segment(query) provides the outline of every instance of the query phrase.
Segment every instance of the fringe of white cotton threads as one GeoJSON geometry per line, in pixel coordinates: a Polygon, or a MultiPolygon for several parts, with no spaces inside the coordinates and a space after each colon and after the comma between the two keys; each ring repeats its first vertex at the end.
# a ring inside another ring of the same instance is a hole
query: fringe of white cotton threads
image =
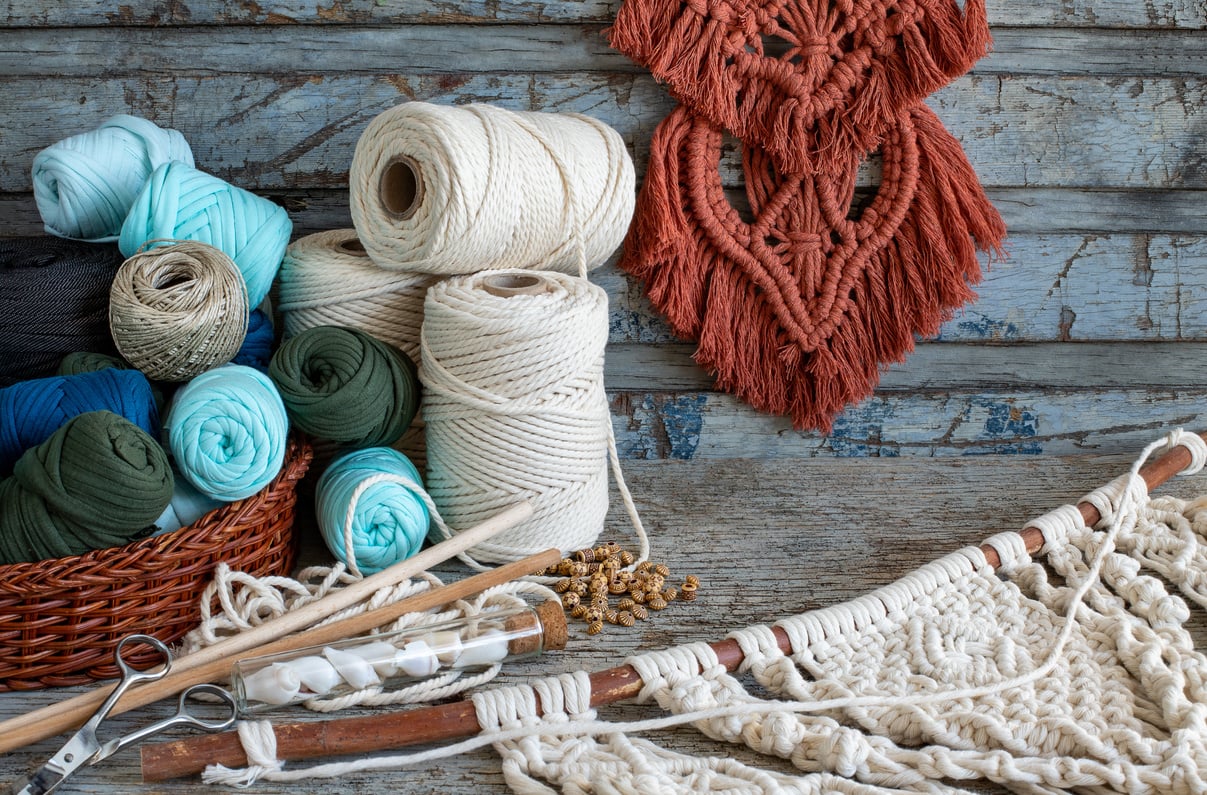
{"type": "MultiPolygon", "coordinates": [[[[1190,452],[1192,461],[1180,474],[1197,473],[1207,462],[1207,445],[1202,438],[1179,429],[1146,447],[1128,473],[1084,498],[1098,509],[1108,529],[1095,535],[1096,544],[1081,582],[1069,597],[1060,631],[1040,664],[1028,672],[987,685],[897,697],[879,695],[807,701],[746,701],[717,708],[688,711],[649,720],[616,723],[596,720],[589,704],[590,685],[586,672],[562,675],[526,686],[493,689],[472,696],[482,725],[495,727],[461,743],[414,754],[387,756],[285,771],[275,756],[275,737],[269,722],[253,722],[240,727],[240,736],[252,766],[239,772],[212,765],[202,777],[208,783],[248,785],[259,779],[284,782],[345,775],[355,771],[393,769],[450,757],[486,746],[539,736],[564,738],[638,733],[691,723],[701,723],[736,716],[784,713],[816,713],[858,707],[886,707],[931,704],[983,697],[1032,683],[1049,675],[1057,665],[1078,623],[1077,615],[1091,589],[1099,584],[1103,563],[1115,548],[1115,538],[1134,529],[1149,494],[1139,469],[1157,449],[1182,445],[1190,452]],[[536,696],[547,712],[565,712],[582,718],[543,719],[536,716],[536,696]]],[[[810,616],[839,625],[854,624],[908,602],[912,589],[926,588],[929,577],[943,577],[934,567],[957,566],[957,553],[922,568],[891,585],[852,602],[802,616],[794,630],[810,634],[810,616]]],[[[1066,505],[1028,524],[1043,530],[1047,539],[1058,539],[1083,523],[1075,507],[1066,505]]],[[[641,655],[628,661],[641,671],[675,667],[680,661],[663,666],[658,660],[665,655],[708,660],[702,643],[641,655]]],[[[1023,560],[1028,556],[1018,533],[1002,533],[987,542],[1000,551],[1003,560],[1023,560]]],[[[507,783],[527,787],[527,778],[515,768],[507,783]]],[[[751,630],[733,634],[757,645],[751,630]]],[[[660,748],[641,741],[646,752],[662,753],[660,748]]],[[[554,790],[529,788],[516,791],[549,792],[554,790]]],[[[807,643],[807,638],[794,638],[794,643],[807,643]]],[[[762,782],[774,785],[774,775],[762,782]]],[[[750,791],[767,789],[756,785],[750,791]]]]}

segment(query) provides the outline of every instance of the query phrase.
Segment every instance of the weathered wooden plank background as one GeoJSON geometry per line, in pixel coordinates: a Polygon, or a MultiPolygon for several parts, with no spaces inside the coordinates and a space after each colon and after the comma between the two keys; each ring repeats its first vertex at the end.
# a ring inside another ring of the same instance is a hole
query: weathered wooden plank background
{"type": "MultiPolygon", "coordinates": [[[[893,578],[931,556],[1020,521],[1113,475],[1120,460],[1169,426],[1207,427],[1207,318],[1201,310],[1207,287],[1207,5],[1202,0],[989,0],[996,51],[929,101],[962,143],[1010,229],[1008,260],[992,264],[973,304],[903,364],[889,368],[875,397],[842,414],[829,436],[799,431],[717,392],[629,279],[611,266],[594,275],[612,297],[608,380],[617,435],[637,499],[653,529],[657,552],[716,581],[714,602],[573,659],[609,664],[628,650],[712,636],[725,627],[769,618],[785,604],[807,607],[833,603],[893,578]],[[784,548],[810,553],[784,561],[784,548]]],[[[0,1],[0,235],[38,234],[41,226],[30,192],[29,167],[38,149],[120,112],[139,114],[185,133],[201,167],[284,204],[300,234],[350,224],[345,183],[355,141],[372,116],[403,100],[488,101],[516,109],[588,112],[618,128],[643,172],[650,133],[672,104],[651,77],[608,48],[602,35],[620,0],[279,0],[132,0],[0,1]]],[[[480,754],[438,772],[358,777],[339,790],[428,792],[497,791],[502,785],[492,756],[480,754]]],[[[136,774],[129,759],[84,779],[84,789],[134,791],[136,774]]],[[[0,760],[0,778],[13,775],[50,746],[0,760]]],[[[59,697],[53,693],[0,699],[5,714],[59,697]]],[[[185,791],[183,783],[153,791],[185,791]]]]}

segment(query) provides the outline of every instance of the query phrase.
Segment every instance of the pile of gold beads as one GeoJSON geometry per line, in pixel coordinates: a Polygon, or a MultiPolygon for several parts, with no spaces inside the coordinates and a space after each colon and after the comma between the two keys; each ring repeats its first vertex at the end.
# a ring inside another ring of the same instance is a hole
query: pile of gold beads
{"type": "Polygon", "coordinates": [[[583,620],[587,625],[587,633],[593,635],[603,631],[604,622],[629,627],[648,617],[650,610],[661,611],[674,601],[690,602],[696,600],[700,582],[697,576],[688,574],[680,585],[668,584],[670,571],[666,564],[643,561],[632,568],[636,556],[610,541],[601,546],[579,550],[544,571],[544,575],[560,577],[553,588],[560,594],[563,606],[571,617],[583,620]],[[611,597],[620,597],[615,605],[611,605],[611,597]]]}

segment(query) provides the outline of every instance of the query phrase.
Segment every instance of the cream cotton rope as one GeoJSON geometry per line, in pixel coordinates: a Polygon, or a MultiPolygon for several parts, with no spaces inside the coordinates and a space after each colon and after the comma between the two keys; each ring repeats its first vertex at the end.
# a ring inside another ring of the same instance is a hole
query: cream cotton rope
{"type": "Polygon", "coordinates": [[[358,140],[350,170],[350,209],[356,230],[370,256],[379,267],[448,275],[488,269],[526,268],[578,272],[584,258],[589,269],[601,266],[623,241],[635,203],[633,164],[619,134],[602,122],[578,114],[522,113],[482,104],[455,107],[408,101],[375,117],[358,140]]]}
{"type": "MultiPolygon", "coordinates": [[[[1193,454],[1187,474],[1203,467],[1207,449],[1201,438],[1178,431],[1146,449],[1129,474],[1086,498],[1102,508],[1101,533],[1086,527],[1076,509],[1062,508],[1036,520],[1047,542],[1033,561],[1016,533],[989,539],[1003,561],[995,571],[976,546],[948,555],[863,598],[776,622],[792,641],[792,655],[781,652],[769,626],[751,627],[731,634],[745,652],[739,674],[728,674],[705,643],[630,657],[645,684],[639,700],[656,703],[672,715],[634,723],[602,723],[590,707],[589,681],[583,672],[480,693],[473,698],[483,734],[458,745],[429,752],[262,774],[271,780],[291,780],[418,763],[493,743],[501,754],[507,784],[518,793],[647,792],[953,792],[960,781],[989,780],[1017,792],[1197,793],[1207,790],[1207,661],[1184,626],[1191,609],[1175,589],[1201,608],[1207,605],[1207,500],[1148,499],[1138,468],[1160,445],[1181,443],[1193,454]],[[790,777],[720,759],[676,754],[625,734],[689,722],[711,737],[788,760],[804,774],[790,777]],[[750,675],[763,692],[741,684],[740,674],[750,675]]],[[[261,745],[248,748],[249,755],[267,753],[261,745]]]]}
{"type": "Polygon", "coordinates": [[[535,506],[532,518],[469,550],[468,561],[503,564],[555,546],[565,551],[591,546],[601,533],[608,506],[608,463],[640,543],[639,558],[648,558],[648,542],[621,473],[603,381],[604,351],[608,335],[607,294],[583,278],[551,272],[501,271],[447,279],[433,286],[427,294],[421,338],[420,378],[424,386],[422,411],[427,437],[427,489],[446,520],[456,527],[470,526],[523,498],[535,506]]]}

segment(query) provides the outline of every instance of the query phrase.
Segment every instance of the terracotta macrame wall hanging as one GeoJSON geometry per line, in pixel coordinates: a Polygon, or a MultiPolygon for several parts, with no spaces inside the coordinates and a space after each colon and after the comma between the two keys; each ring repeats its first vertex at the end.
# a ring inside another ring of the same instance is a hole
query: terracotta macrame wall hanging
{"type": "Polygon", "coordinates": [[[976,297],[971,288],[981,277],[977,249],[997,252],[1006,232],[958,143],[921,99],[965,71],[989,48],[989,34],[981,0],[968,0],[962,11],[950,0],[801,0],[760,4],[751,0],[625,0],[609,33],[613,46],[648,68],[682,103],[658,126],[652,142],[650,162],[620,266],[644,280],[651,299],[679,335],[698,340],[696,360],[715,374],[717,384],[762,410],[791,416],[796,427],[827,430],[843,407],[872,393],[883,365],[900,360],[913,348],[915,335],[933,335],[954,309],[976,297]],[[740,140],[750,223],[729,204],[718,169],[725,130],[740,140]],[[881,182],[870,199],[856,196],[856,177],[862,163],[879,153],[881,182]]]}

